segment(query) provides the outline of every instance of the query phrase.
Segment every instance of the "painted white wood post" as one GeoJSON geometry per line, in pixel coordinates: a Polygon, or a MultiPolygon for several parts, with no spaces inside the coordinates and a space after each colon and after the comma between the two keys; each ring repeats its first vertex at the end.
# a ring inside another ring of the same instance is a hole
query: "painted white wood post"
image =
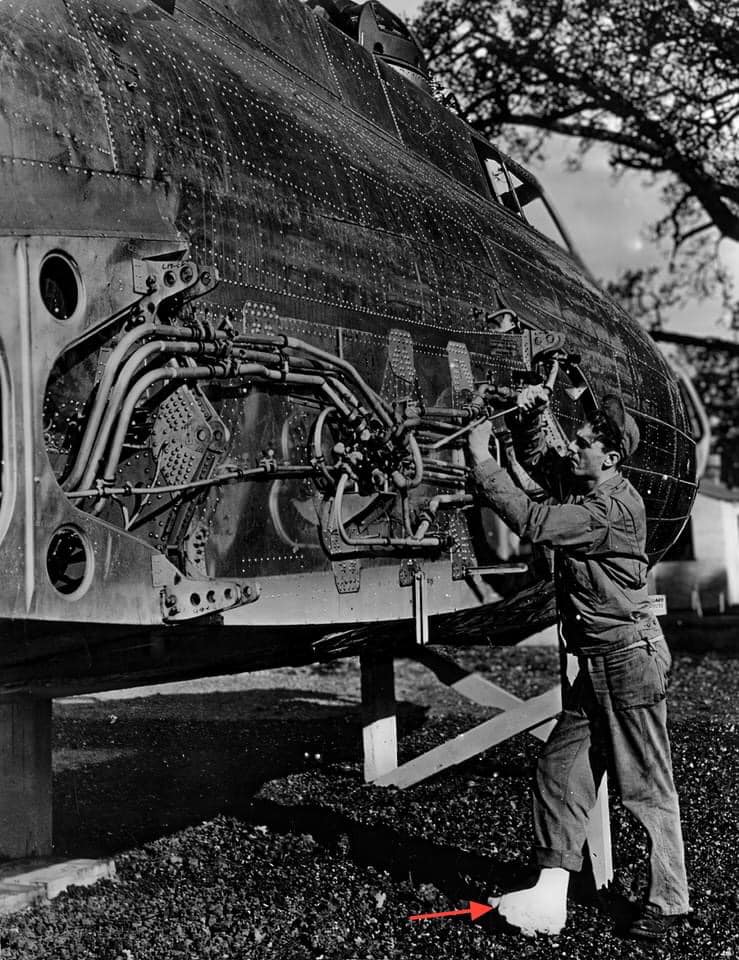
{"type": "Polygon", "coordinates": [[[362,713],[363,721],[364,777],[366,782],[373,781],[397,768],[397,726],[394,681],[394,661],[391,655],[364,652],[360,656],[362,713]]]}

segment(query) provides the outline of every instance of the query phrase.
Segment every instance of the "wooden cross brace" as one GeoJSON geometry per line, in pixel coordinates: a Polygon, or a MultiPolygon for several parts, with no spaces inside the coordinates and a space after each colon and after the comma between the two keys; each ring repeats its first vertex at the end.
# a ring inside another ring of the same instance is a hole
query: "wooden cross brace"
{"type": "MultiPolygon", "coordinates": [[[[399,766],[397,762],[397,736],[393,657],[366,652],[360,656],[363,716],[364,770],[365,780],[377,786],[393,786],[404,789],[476,756],[519,733],[528,732],[543,741],[547,739],[561,710],[561,685],[557,686],[536,697],[524,701],[478,674],[465,671],[450,659],[426,647],[419,647],[413,657],[434,672],[440,681],[471,701],[502,711],[492,718],[399,766]]],[[[587,837],[596,888],[607,887],[613,875],[607,784],[604,776],[588,825],[587,837]]],[[[578,671],[576,658],[568,656],[567,675],[571,677],[578,671]]]]}

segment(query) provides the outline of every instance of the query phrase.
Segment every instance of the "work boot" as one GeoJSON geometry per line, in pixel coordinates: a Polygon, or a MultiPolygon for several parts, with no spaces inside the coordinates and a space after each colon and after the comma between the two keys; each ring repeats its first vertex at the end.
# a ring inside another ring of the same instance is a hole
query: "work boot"
{"type": "Polygon", "coordinates": [[[524,890],[511,892],[497,898],[489,898],[488,903],[497,908],[499,913],[509,924],[520,928],[522,935],[533,936],[538,933],[557,935],[562,931],[566,921],[566,901],[569,872],[561,868],[543,868],[535,886],[524,890]]]}
{"type": "Polygon", "coordinates": [[[686,914],[665,914],[656,906],[652,904],[646,904],[641,914],[631,925],[628,930],[628,936],[654,941],[659,941],[665,938],[670,928],[676,925],[688,915],[686,914]]]}

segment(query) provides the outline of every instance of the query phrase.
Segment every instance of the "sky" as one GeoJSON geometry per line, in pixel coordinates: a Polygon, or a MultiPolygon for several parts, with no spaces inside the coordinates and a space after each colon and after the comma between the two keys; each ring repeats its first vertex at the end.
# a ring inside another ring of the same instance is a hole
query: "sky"
{"type": "MultiPolygon", "coordinates": [[[[565,138],[558,138],[559,143],[551,141],[547,163],[528,166],[540,181],[566,225],[577,248],[593,274],[602,280],[616,279],[625,269],[642,267],[661,262],[661,255],[644,237],[645,227],[664,213],[658,187],[646,185],[644,175],[628,171],[615,183],[608,165],[606,150],[595,146],[586,156],[581,170],[575,173],[565,170],[564,160],[566,153],[565,138]]],[[[679,332],[727,337],[727,328],[714,324],[719,312],[719,303],[710,301],[669,315],[665,327],[679,332]]],[[[722,261],[731,270],[739,291],[739,244],[727,240],[722,243],[722,261]]],[[[422,0],[384,0],[387,7],[403,16],[415,18],[422,0]]]]}

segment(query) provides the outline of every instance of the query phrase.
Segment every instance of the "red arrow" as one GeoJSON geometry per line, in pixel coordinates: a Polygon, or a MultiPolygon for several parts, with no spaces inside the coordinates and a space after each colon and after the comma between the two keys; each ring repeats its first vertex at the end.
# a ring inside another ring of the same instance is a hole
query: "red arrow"
{"type": "Polygon", "coordinates": [[[411,921],[451,916],[469,915],[471,920],[474,921],[494,908],[492,906],[470,901],[468,909],[463,909],[414,915],[407,918],[411,921]]]}

